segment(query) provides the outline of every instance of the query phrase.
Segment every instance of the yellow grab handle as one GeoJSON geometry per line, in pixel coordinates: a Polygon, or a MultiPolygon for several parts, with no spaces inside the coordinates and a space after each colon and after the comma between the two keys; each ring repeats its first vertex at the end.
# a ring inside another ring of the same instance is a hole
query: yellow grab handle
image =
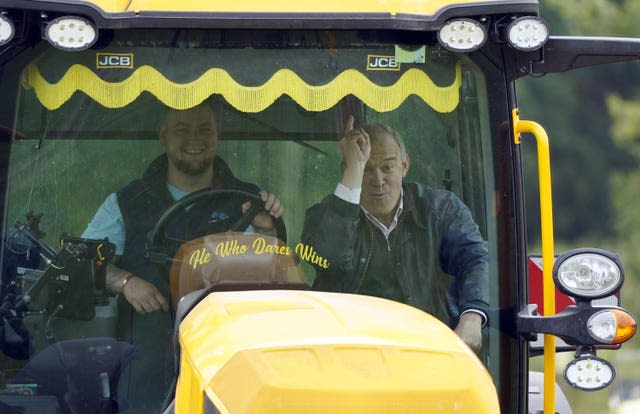
{"type": "MultiPolygon", "coordinates": [[[[555,314],[555,288],[552,275],[555,255],[554,250],[552,203],[552,196],[550,162],[549,142],[546,132],[542,126],[532,121],[520,120],[519,111],[516,107],[512,112],[514,139],[515,144],[521,144],[520,133],[530,133],[536,138],[538,157],[538,171],[540,198],[541,232],[542,246],[543,292],[544,316],[555,314]]],[[[544,334],[544,414],[555,414],[555,335],[544,334]]]]}

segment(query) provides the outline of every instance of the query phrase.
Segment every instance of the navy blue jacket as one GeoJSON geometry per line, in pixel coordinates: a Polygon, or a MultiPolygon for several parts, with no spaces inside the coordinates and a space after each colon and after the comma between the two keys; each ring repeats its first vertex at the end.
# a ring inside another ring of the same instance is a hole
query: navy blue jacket
{"type": "Polygon", "coordinates": [[[463,310],[474,309],[485,311],[488,301],[488,254],[487,247],[469,210],[452,192],[436,189],[417,183],[403,183],[403,208],[398,224],[389,237],[392,249],[374,242],[380,231],[368,221],[358,205],[344,201],[334,195],[330,195],[307,211],[302,236],[303,243],[312,246],[318,255],[327,260],[329,267],[316,266],[316,278],[313,285],[316,290],[365,294],[384,297],[390,289],[383,291],[361,291],[363,279],[372,277],[383,278],[388,277],[400,293],[400,301],[426,311],[453,327],[463,310]],[[388,273],[384,275],[375,274],[381,270],[370,264],[376,261],[388,273]],[[393,261],[391,265],[384,260],[393,261]]]}
{"type": "MultiPolygon", "coordinates": [[[[120,391],[133,413],[157,413],[174,377],[174,355],[172,347],[173,322],[171,312],[137,313],[121,294],[118,305],[118,323],[119,337],[133,344],[139,357],[127,367],[129,372],[123,374],[120,386],[120,391]]],[[[161,155],[152,162],[141,179],[133,180],[117,192],[118,204],[124,220],[126,233],[124,254],[118,259],[117,266],[151,282],[166,298],[170,299],[168,273],[160,269],[157,264],[149,263],[145,257],[146,248],[149,236],[161,215],[175,203],[167,187],[167,155],[161,155]]],[[[176,220],[167,227],[168,235],[187,241],[204,235],[228,229],[228,224],[233,223],[242,216],[241,206],[246,200],[241,197],[231,197],[226,199],[204,200],[176,216],[176,220]]],[[[214,159],[214,180],[211,185],[211,189],[236,189],[257,194],[260,190],[254,185],[243,182],[234,177],[227,165],[220,157],[214,159]]],[[[175,253],[179,245],[173,245],[168,253],[175,253]]]]}

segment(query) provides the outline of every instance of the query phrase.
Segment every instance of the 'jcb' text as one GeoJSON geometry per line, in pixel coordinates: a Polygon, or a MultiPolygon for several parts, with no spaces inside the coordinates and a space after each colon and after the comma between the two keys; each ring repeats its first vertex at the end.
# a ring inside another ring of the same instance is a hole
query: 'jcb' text
{"type": "Polygon", "coordinates": [[[97,53],[97,68],[133,68],[133,54],[113,54],[97,53]]]}
{"type": "Polygon", "coordinates": [[[367,60],[367,70],[389,70],[396,71],[400,70],[400,63],[398,63],[394,56],[368,55],[367,60]]]}

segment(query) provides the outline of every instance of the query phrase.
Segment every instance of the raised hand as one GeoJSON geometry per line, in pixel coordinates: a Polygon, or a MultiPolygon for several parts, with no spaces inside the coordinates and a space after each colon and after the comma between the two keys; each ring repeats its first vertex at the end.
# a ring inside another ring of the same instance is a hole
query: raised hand
{"type": "Polygon", "coordinates": [[[342,184],[350,188],[361,188],[365,166],[371,154],[371,145],[369,135],[361,128],[354,128],[354,118],[351,114],[347,121],[347,125],[345,133],[343,137],[339,142],[340,149],[343,155],[343,169],[342,184]]]}

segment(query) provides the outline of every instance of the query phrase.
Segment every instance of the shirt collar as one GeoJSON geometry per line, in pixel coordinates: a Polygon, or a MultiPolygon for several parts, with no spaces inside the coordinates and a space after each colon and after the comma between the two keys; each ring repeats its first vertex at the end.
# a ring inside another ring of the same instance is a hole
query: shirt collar
{"type": "Polygon", "coordinates": [[[384,225],[381,221],[368,211],[361,204],[361,208],[365,216],[371,223],[381,230],[385,237],[388,238],[390,234],[397,226],[400,215],[402,213],[404,204],[403,203],[403,198],[404,193],[402,187],[401,190],[399,203],[393,218],[391,222],[388,227],[384,225]]]}

